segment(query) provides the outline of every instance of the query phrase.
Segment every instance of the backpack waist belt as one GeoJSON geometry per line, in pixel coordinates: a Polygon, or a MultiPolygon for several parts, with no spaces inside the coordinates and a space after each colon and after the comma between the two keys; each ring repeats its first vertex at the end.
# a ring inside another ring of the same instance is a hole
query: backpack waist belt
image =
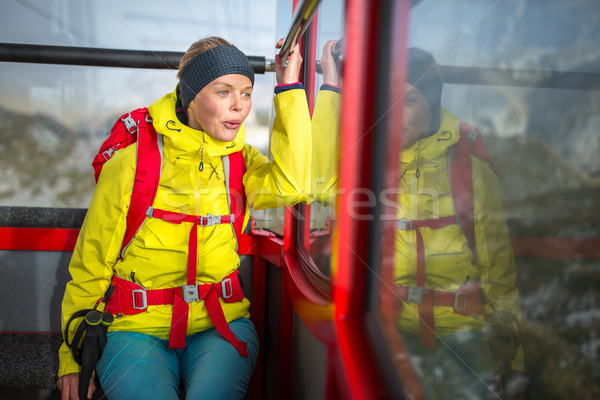
{"type": "Polygon", "coordinates": [[[162,289],[146,290],[140,285],[122,278],[114,274],[112,280],[112,285],[115,289],[107,304],[106,310],[112,314],[134,315],[145,312],[149,306],[162,305],[173,305],[173,310],[170,339],[170,348],[184,348],[189,304],[196,301],[205,301],[205,305],[210,318],[218,332],[243,355],[247,357],[246,343],[238,340],[230,329],[223,312],[219,298],[228,303],[243,301],[244,295],[238,277],[237,270],[218,283],[187,285],[162,289]],[[177,310],[176,305],[181,300],[185,305],[183,310],[177,310]],[[172,347],[173,344],[181,347],[172,347]]]}
{"type": "Polygon", "coordinates": [[[400,299],[408,303],[420,304],[428,297],[432,297],[432,306],[438,306],[451,307],[455,313],[467,316],[480,315],[484,314],[479,281],[473,281],[453,292],[428,289],[422,287],[400,286],[395,286],[395,292],[400,299]]]}
{"type": "MultiPolygon", "coordinates": [[[[425,250],[420,228],[440,229],[446,226],[460,223],[460,217],[457,215],[442,217],[435,219],[413,220],[409,220],[405,218],[397,221],[397,229],[406,231],[415,230],[416,234],[417,260],[417,267],[416,276],[417,290],[425,292],[425,275],[425,250]]],[[[425,295],[418,305],[421,342],[423,348],[432,348],[436,346],[436,340],[433,310],[433,295],[425,295]]]]}
{"type": "MultiPolygon", "coordinates": [[[[230,329],[222,309],[219,297],[223,298],[225,302],[233,302],[242,301],[244,297],[237,275],[237,270],[225,278],[221,283],[213,284],[196,284],[197,256],[197,227],[234,223],[234,215],[217,216],[208,214],[204,216],[190,215],[148,207],[146,215],[151,218],[158,218],[167,222],[179,224],[186,222],[192,223],[189,236],[188,255],[187,284],[180,287],[155,290],[147,290],[136,284],[113,275],[113,281],[127,288],[124,295],[116,298],[125,297],[124,302],[130,306],[125,309],[131,314],[142,312],[149,305],[173,304],[173,308],[169,344],[169,348],[176,349],[184,348],[189,312],[189,302],[204,300],[206,308],[210,318],[218,332],[243,356],[248,356],[247,343],[239,340],[230,329]],[[137,307],[144,307],[138,311],[137,307]]],[[[115,307],[109,310],[114,314],[125,312],[115,307]]],[[[112,303],[115,292],[108,303],[112,303]]]]}

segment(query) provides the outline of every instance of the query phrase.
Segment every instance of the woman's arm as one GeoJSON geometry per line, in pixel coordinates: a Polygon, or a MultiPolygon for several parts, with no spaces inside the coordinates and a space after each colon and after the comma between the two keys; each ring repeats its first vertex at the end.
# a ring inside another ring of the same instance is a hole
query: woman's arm
{"type": "MultiPolygon", "coordinates": [[[[63,332],[70,317],[79,310],[93,308],[97,301],[102,298],[108,289],[113,272],[112,267],[117,260],[126,226],[126,216],[131,195],[131,186],[122,182],[133,182],[135,155],[135,145],[119,151],[104,167],[96,188],[74,249],[69,268],[72,280],[67,283],[62,303],[62,328],[63,332]]],[[[63,343],[59,351],[59,376],[80,372],[80,367],[75,361],[68,347],[63,343]]],[[[70,323],[68,335],[70,341],[81,319],[70,323]]]]}
{"type": "MultiPolygon", "coordinates": [[[[244,183],[249,207],[259,209],[288,206],[303,201],[307,201],[310,191],[311,137],[310,116],[307,103],[306,94],[298,80],[302,59],[297,45],[289,55],[286,68],[280,57],[276,55],[276,72],[278,84],[274,101],[276,115],[274,123],[270,149],[273,160],[269,163],[266,158],[255,151],[247,150],[245,155],[248,168],[247,172],[244,176],[244,183]]],[[[276,47],[280,47],[284,40],[280,40],[276,47]]]]}
{"type": "MultiPolygon", "coordinates": [[[[521,307],[518,288],[516,284],[517,274],[508,228],[500,194],[499,183],[497,176],[484,162],[472,157],[475,216],[476,254],[477,263],[482,269],[481,275],[483,290],[487,300],[493,304],[494,311],[501,311],[511,313],[519,322],[521,319],[521,307]]],[[[512,370],[524,371],[523,349],[519,347],[512,363],[512,370]]]]}

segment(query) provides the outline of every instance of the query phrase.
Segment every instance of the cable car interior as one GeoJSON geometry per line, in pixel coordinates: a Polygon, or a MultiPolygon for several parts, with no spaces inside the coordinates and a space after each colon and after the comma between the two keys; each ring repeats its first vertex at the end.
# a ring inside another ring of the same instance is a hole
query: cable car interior
{"type": "MultiPolygon", "coordinates": [[[[0,287],[0,397],[8,399],[60,399],[56,385],[61,334],[61,301],[69,277],[69,262],[95,186],[91,161],[116,119],[125,112],[148,105],[174,88],[179,60],[191,42],[211,34],[227,38],[247,55],[256,74],[252,110],[245,123],[246,141],[269,157],[270,134],[274,117],[273,102],[275,42],[284,37],[283,56],[298,42],[304,59],[301,75],[314,125],[320,111],[324,77],[323,49],[329,41],[337,41],[332,53],[341,79],[324,128],[313,130],[312,201],[291,207],[252,211],[251,221],[238,243],[244,294],[251,302],[251,319],[259,335],[260,351],[246,399],[446,399],[445,386],[433,392],[426,386],[449,373],[441,361],[425,379],[419,373],[428,360],[412,353],[405,335],[400,334],[399,311],[412,301],[396,292],[399,257],[398,199],[410,190],[401,169],[407,116],[408,48],[420,48],[437,60],[442,81],[441,106],[476,128],[494,162],[504,219],[510,236],[508,250],[517,272],[514,284],[520,309],[512,344],[523,349],[522,370],[495,374],[496,386],[489,386],[485,399],[600,399],[600,48],[600,4],[594,0],[412,0],[321,0],[135,1],[5,0],[0,6],[0,270],[3,278],[0,287]],[[315,172],[315,154],[327,155],[321,172],[315,172]]],[[[475,366],[461,360],[474,381],[482,379],[475,366]]],[[[454,244],[440,244],[439,253],[451,258],[454,244]]],[[[430,207],[439,209],[443,203],[432,191],[430,207]]],[[[486,339],[495,332],[484,325],[486,339]]],[[[105,398],[100,388],[93,398],[105,398]]]]}

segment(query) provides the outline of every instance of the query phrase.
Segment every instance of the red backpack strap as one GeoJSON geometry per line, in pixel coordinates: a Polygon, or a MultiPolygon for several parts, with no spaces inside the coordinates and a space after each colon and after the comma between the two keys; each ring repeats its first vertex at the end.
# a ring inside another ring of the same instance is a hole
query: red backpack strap
{"type": "Polygon", "coordinates": [[[495,174],[496,172],[492,159],[484,145],[482,138],[478,129],[472,127],[469,123],[462,121],[460,124],[460,137],[458,142],[450,148],[449,163],[451,190],[456,214],[459,216],[461,228],[466,238],[475,259],[476,251],[474,216],[473,187],[471,159],[471,155],[475,156],[486,163],[495,174]]]}
{"type": "MultiPolygon", "coordinates": [[[[229,205],[230,209],[230,214],[234,216],[233,228],[238,243],[242,232],[246,209],[246,198],[245,191],[242,180],[247,168],[242,152],[243,151],[239,151],[222,157],[225,174],[225,180],[229,205]]],[[[237,243],[236,248],[237,251],[237,243]]]]}
{"type": "Polygon", "coordinates": [[[460,131],[461,135],[466,135],[470,153],[474,156],[486,163],[491,170],[497,175],[497,172],[495,167],[491,156],[487,150],[484,144],[483,139],[480,132],[478,128],[472,127],[469,123],[465,121],[461,121],[460,126],[460,131]]]}
{"type": "Polygon", "coordinates": [[[109,160],[118,150],[126,147],[136,142],[138,135],[138,129],[139,121],[145,121],[148,112],[147,108],[140,108],[121,116],[114,124],[107,139],[102,144],[92,163],[96,182],[97,182],[102,169],[105,162],[109,160]]]}
{"type": "Polygon", "coordinates": [[[467,135],[461,129],[459,141],[455,145],[450,148],[451,153],[449,157],[450,168],[449,166],[450,183],[455,211],[459,218],[461,228],[475,257],[474,209],[471,161],[467,135]]]}
{"type": "Polygon", "coordinates": [[[120,257],[122,257],[124,252],[145,220],[147,211],[152,205],[156,195],[162,167],[162,136],[157,134],[154,128],[150,114],[146,113],[144,119],[138,122],[138,132],[137,149],[136,170],[131,199],[127,216],[127,225],[121,249],[120,257]]]}

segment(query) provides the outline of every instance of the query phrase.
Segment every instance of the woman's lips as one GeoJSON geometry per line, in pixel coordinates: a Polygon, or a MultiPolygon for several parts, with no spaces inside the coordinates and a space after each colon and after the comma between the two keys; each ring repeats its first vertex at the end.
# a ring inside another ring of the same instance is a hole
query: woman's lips
{"type": "Polygon", "coordinates": [[[231,121],[227,121],[223,122],[223,123],[227,129],[236,129],[240,127],[241,123],[241,121],[235,120],[231,121]]]}

